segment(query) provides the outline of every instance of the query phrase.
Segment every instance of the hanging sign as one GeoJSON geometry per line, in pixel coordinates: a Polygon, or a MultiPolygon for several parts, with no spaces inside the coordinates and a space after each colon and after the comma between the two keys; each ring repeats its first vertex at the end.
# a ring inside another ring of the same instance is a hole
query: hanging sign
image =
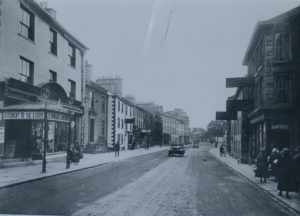
{"type": "Polygon", "coordinates": [[[216,120],[237,120],[237,112],[216,112],[216,120]]]}
{"type": "Polygon", "coordinates": [[[237,111],[248,111],[253,109],[254,107],[254,101],[252,100],[227,100],[226,103],[226,109],[228,112],[237,111]]]}
{"type": "Polygon", "coordinates": [[[239,77],[235,78],[226,78],[226,88],[239,87],[253,87],[254,85],[254,78],[252,77],[239,77]]]}

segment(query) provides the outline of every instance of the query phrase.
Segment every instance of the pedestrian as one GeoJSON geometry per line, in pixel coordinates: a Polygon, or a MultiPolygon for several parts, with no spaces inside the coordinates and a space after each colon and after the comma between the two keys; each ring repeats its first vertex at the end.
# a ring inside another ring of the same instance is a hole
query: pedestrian
{"type": "Polygon", "coordinates": [[[278,166],[277,166],[280,155],[279,150],[275,148],[273,148],[270,155],[269,154],[268,161],[271,167],[271,175],[275,177],[275,182],[279,181],[278,180],[278,166]]]}
{"type": "Polygon", "coordinates": [[[218,143],[216,141],[215,143],[215,148],[219,147],[218,146],[218,143]]]}
{"type": "Polygon", "coordinates": [[[300,187],[300,147],[297,147],[295,150],[295,152],[293,157],[295,168],[295,175],[296,187],[298,191],[300,187]]]}
{"type": "Polygon", "coordinates": [[[279,191],[278,195],[281,196],[283,191],[286,191],[286,198],[291,198],[289,197],[289,193],[293,188],[293,176],[294,172],[293,168],[294,168],[293,164],[293,160],[291,156],[288,148],[284,148],[282,151],[280,158],[279,156],[278,165],[278,183],[277,188],[279,191]]]}
{"type": "Polygon", "coordinates": [[[260,177],[260,182],[262,183],[266,183],[266,179],[268,176],[268,160],[265,149],[263,148],[262,148],[257,158],[257,163],[256,176],[259,177],[260,177]]]}
{"type": "Polygon", "coordinates": [[[115,157],[119,157],[120,146],[118,141],[114,146],[115,153],[115,157]]]}
{"type": "Polygon", "coordinates": [[[224,148],[222,144],[219,149],[220,153],[220,157],[223,157],[224,155],[224,148]]]}

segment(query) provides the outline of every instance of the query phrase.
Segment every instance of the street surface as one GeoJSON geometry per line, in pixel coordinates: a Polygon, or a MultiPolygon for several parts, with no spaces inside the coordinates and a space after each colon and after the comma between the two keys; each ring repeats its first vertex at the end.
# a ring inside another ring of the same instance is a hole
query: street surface
{"type": "Polygon", "coordinates": [[[200,149],[188,149],[185,157],[176,157],[168,158],[166,151],[153,153],[124,160],[120,162],[72,173],[57,176],[0,190],[0,213],[22,214],[94,215],[121,216],[126,215],[130,216],[175,215],[181,216],[220,215],[236,216],[244,215],[248,216],[267,215],[277,216],[293,215],[281,207],[278,203],[268,196],[257,187],[236,173],[209,154],[207,146],[201,146],[200,149]]]}

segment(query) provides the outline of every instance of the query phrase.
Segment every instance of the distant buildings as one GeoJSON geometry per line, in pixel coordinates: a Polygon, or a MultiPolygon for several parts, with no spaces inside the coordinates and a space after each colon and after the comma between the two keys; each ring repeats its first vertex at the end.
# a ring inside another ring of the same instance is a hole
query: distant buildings
{"type": "Polygon", "coordinates": [[[231,79],[227,80],[228,87],[237,87],[236,95],[228,99],[227,104],[226,116],[224,115],[222,119],[230,121],[231,129],[228,146],[234,156],[240,158],[244,162],[253,163],[261,148],[265,148],[269,154],[273,147],[281,150],[286,147],[293,151],[295,147],[299,147],[300,137],[300,84],[300,74],[298,73],[300,66],[300,51],[299,47],[300,41],[300,31],[299,27],[300,19],[300,6],[266,21],[258,22],[256,26],[244,57],[243,64],[249,68],[245,78],[231,79]],[[236,113],[235,118],[231,113],[236,113]]]}

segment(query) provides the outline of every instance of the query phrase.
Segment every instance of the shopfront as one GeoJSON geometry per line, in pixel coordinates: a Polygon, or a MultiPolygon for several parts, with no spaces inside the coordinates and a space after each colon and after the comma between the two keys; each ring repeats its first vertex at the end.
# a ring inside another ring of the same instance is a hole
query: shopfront
{"type": "Polygon", "coordinates": [[[41,159],[45,148],[47,154],[51,154],[66,151],[69,143],[75,143],[76,139],[76,118],[80,117],[76,112],[66,109],[60,104],[45,102],[39,102],[41,103],[30,104],[26,104],[15,106],[9,106],[4,109],[0,110],[0,143],[0,157],[4,159],[17,158],[22,158],[41,159]],[[73,121],[73,127],[70,126],[73,121]]]}

